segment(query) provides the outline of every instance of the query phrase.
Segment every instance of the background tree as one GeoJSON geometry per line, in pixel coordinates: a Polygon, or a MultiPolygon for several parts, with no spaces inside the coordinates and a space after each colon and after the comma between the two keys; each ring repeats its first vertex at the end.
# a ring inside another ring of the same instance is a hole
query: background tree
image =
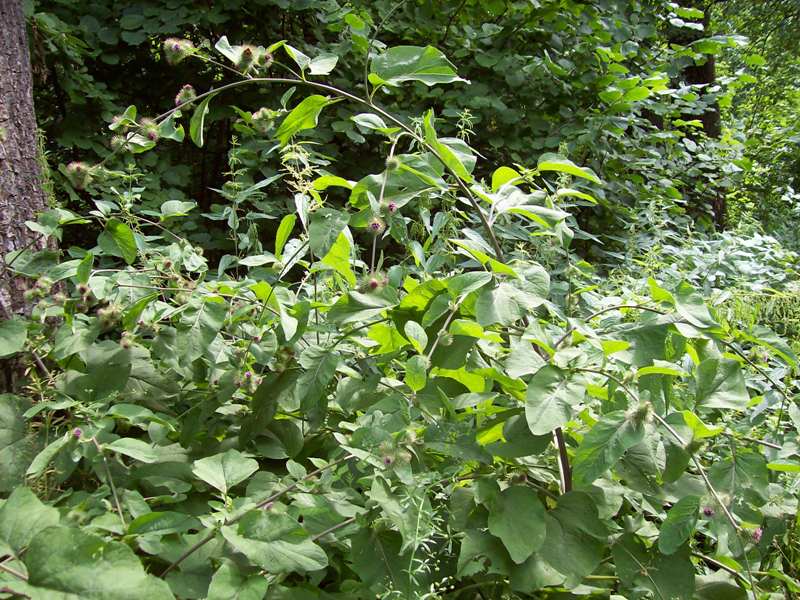
{"type": "MultiPolygon", "coordinates": [[[[22,4],[17,0],[0,0],[0,250],[3,256],[36,243],[37,234],[27,228],[25,222],[34,219],[36,214],[47,206],[46,199],[42,189],[40,168],[37,155],[37,132],[33,101],[31,67],[22,4]]],[[[0,300],[3,312],[19,312],[24,310],[23,283],[4,269],[0,274],[0,300]]]]}

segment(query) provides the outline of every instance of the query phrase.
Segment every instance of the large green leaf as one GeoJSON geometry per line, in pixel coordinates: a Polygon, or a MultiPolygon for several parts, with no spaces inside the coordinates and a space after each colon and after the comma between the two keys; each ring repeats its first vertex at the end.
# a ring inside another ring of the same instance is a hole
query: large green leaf
{"type": "Polygon", "coordinates": [[[22,350],[27,339],[27,325],[25,321],[19,318],[11,318],[13,319],[0,321],[0,358],[4,358],[12,355],[22,350]]]}
{"type": "Polygon", "coordinates": [[[328,253],[338,237],[348,224],[349,218],[348,214],[337,210],[326,208],[321,208],[312,213],[308,230],[309,236],[309,247],[316,257],[324,257],[328,253]]]}
{"type": "Polygon", "coordinates": [[[34,536],[42,530],[58,524],[59,520],[59,513],[57,509],[44,505],[28,487],[18,487],[11,494],[5,502],[0,507],[0,539],[15,555],[19,556],[20,552],[29,545],[34,536]]]}
{"type": "Polygon", "coordinates": [[[210,94],[203,99],[195,109],[190,121],[190,138],[198,147],[202,147],[204,144],[204,124],[205,118],[209,111],[209,103],[217,94],[210,94]]]}
{"type": "Polygon", "coordinates": [[[225,452],[194,461],[192,471],[197,477],[226,495],[231,488],[244,481],[257,471],[259,466],[257,461],[244,455],[235,449],[229,449],[225,452]]]}
{"type": "Polygon", "coordinates": [[[738,362],[732,359],[716,358],[708,358],[700,363],[696,369],[696,406],[704,408],[724,408],[744,410],[750,401],[741,368],[738,362]]]}
{"type": "Polygon", "coordinates": [[[313,95],[306,98],[297,105],[284,119],[277,131],[276,136],[282,145],[285,145],[289,140],[292,137],[300,131],[315,128],[318,122],[319,116],[323,108],[333,102],[330,98],[319,95],[313,95]]]}
{"type": "Polygon", "coordinates": [[[295,389],[295,394],[299,401],[299,405],[312,427],[318,426],[324,418],[327,406],[327,388],[334,376],[339,359],[338,354],[320,346],[310,345],[300,355],[299,362],[305,370],[298,379],[295,389]]]}
{"type": "Polygon", "coordinates": [[[344,278],[347,283],[352,286],[356,286],[356,278],[351,268],[351,251],[352,245],[348,236],[345,232],[341,232],[327,254],[322,257],[321,262],[330,267],[344,278]]]}
{"type": "Polygon", "coordinates": [[[583,385],[573,379],[569,373],[550,365],[545,365],[531,379],[527,387],[525,412],[529,428],[534,435],[543,435],[551,432],[556,428],[564,425],[573,417],[573,411],[583,400],[585,389],[583,385]]]}
{"type": "Polygon", "coordinates": [[[28,426],[23,414],[30,406],[30,402],[23,398],[10,394],[0,394],[0,492],[10,492],[24,480],[26,470],[36,453],[36,441],[34,436],[29,433],[28,426]]]}
{"type": "Polygon", "coordinates": [[[693,326],[702,329],[711,329],[718,328],[719,325],[710,313],[701,295],[691,286],[683,281],[678,287],[674,294],[675,304],[677,312],[688,322],[693,326]]]}
{"type": "Polygon", "coordinates": [[[636,419],[635,415],[628,416],[625,411],[616,411],[604,415],[583,438],[575,454],[574,469],[573,473],[576,485],[589,485],[617,462],[624,455],[626,451],[642,441],[645,433],[644,424],[636,419]]]}
{"type": "Polygon", "coordinates": [[[541,547],[545,540],[546,530],[544,518],[545,510],[535,491],[527,487],[517,485],[509,487],[494,498],[489,507],[488,527],[490,532],[501,539],[513,561],[518,564],[523,562],[541,547]]]}
{"type": "Polygon", "coordinates": [[[98,244],[103,251],[107,254],[123,258],[128,265],[132,264],[136,259],[138,251],[136,241],[133,233],[129,226],[116,218],[108,219],[104,230],[98,237],[98,244]]]}
{"type": "Polygon", "coordinates": [[[692,535],[697,522],[700,505],[700,497],[691,495],[682,498],[668,511],[667,517],[663,523],[659,534],[658,547],[663,554],[672,554],[680,548],[692,535]]]}
{"type": "MultiPolygon", "coordinates": [[[[131,548],[125,544],[114,541],[108,541],[80,530],[66,527],[50,527],[39,532],[32,540],[23,559],[28,571],[28,585],[20,587],[34,600],[139,600],[143,598],[150,600],[175,600],[166,582],[147,574],[131,548]]],[[[11,584],[12,590],[17,588],[11,584]]]]}
{"type": "Polygon", "coordinates": [[[248,575],[242,572],[234,562],[225,560],[215,573],[210,584],[206,600],[263,600],[268,588],[268,583],[265,577],[256,573],[248,575]]]}
{"type": "Polygon", "coordinates": [[[591,169],[579,167],[565,157],[556,154],[546,153],[539,158],[537,165],[537,169],[541,172],[551,171],[569,174],[575,176],[586,179],[598,184],[603,183],[591,169]]]}
{"type": "Polygon", "coordinates": [[[388,49],[373,59],[369,79],[373,85],[386,85],[395,86],[408,81],[419,81],[428,86],[465,80],[457,76],[455,68],[442,52],[431,46],[424,47],[410,46],[396,46],[388,49]]]}
{"type": "Polygon", "coordinates": [[[287,515],[261,511],[251,511],[244,516],[235,527],[222,527],[222,534],[234,549],[243,554],[254,564],[274,574],[315,571],[325,568],[328,564],[327,555],[321,547],[312,542],[301,526],[287,515]]]}
{"type": "Polygon", "coordinates": [[[434,113],[432,109],[427,111],[423,119],[425,140],[434,150],[437,156],[451,172],[461,179],[467,182],[472,182],[473,178],[459,156],[451,147],[443,143],[438,138],[434,126],[434,113]]]}
{"type": "Polygon", "coordinates": [[[688,545],[684,545],[677,551],[670,555],[664,555],[655,548],[648,549],[638,537],[629,532],[620,537],[612,548],[612,554],[616,567],[617,574],[626,590],[648,590],[657,598],[676,600],[693,600],[695,586],[695,568],[691,561],[688,545]]]}

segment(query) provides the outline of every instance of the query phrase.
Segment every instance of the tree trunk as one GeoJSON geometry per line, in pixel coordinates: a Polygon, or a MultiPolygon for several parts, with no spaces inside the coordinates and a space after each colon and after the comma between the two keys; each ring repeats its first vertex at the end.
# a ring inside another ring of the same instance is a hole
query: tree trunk
{"type": "MultiPolygon", "coordinates": [[[[46,199],[40,184],[40,170],[37,154],[37,129],[33,103],[31,67],[21,0],[0,0],[0,259],[12,251],[39,244],[39,235],[25,227],[25,221],[34,220],[38,212],[46,208],[46,199]]],[[[0,317],[7,318],[7,313],[26,313],[26,304],[23,298],[24,282],[10,274],[6,268],[0,269],[0,317]]]]}
{"type": "MultiPolygon", "coordinates": [[[[688,46],[692,43],[709,36],[710,14],[713,2],[706,0],[687,0],[682,3],[683,6],[700,9],[704,12],[702,31],[690,29],[673,30],[669,36],[670,43],[688,46]]],[[[682,76],[686,84],[703,85],[708,88],[716,83],[716,63],[714,55],[708,55],[704,63],[699,65],[695,64],[688,65],[683,69],[682,76]]],[[[710,138],[718,139],[721,134],[721,118],[719,105],[715,101],[699,118],[702,124],[705,135],[710,138]]],[[[726,208],[725,197],[719,190],[710,201],[715,226],[719,230],[724,229],[726,208]]],[[[690,120],[698,117],[692,114],[688,114],[683,117],[690,120]]]]}

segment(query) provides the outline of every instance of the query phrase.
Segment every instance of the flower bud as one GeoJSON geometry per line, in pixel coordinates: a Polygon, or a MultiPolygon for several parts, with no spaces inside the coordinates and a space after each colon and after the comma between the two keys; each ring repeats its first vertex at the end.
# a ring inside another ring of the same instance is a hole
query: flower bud
{"type": "Polygon", "coordinates": [[[197,96],[196,92],[194,88],[191,84],[187,84],[182,87],[178,93],[175,98],[175,105],[178,106],[188,103],[192,102],[197,96]]]}
{"type": "Polygon", "coordinates": [[[165,58],[168,64],[175,65],[179,63],[189,56],[194,50],[194,45],[189,39],[169,38],[163,42],[163,47],[165,58]]]}
{"type": "Polygon", "coordinates": [[[72,185],[78,190],[83,190],[92,182],[92,176],[90,167],[82,162],[71,162],[66,167],[66,171],[67,177],[72,185]]]}
{"type": "Polygon", "coordinates": [[[125,135],[116,135],[111,138],[110,143],[111,149],[116,152],[123,152],[129,150],[129,144],[127,139],[125,135]]]}
{"type": "Polygon", "coordinates": [[[263,107],[252,114],[251,121],[253,128],[260,134],[265,135],[269,131],[273,124],[275,115],[274,111],[265,107],[263,107]]]}
{"type": "Polygon", "coordinates": [[[385,223],[383,220],[376,216],[369,221],[367,225],[368,230],[375,235],[379,235],[385,231],[385,223]]]}
{"type": "Polygon", "coordinates": [[[142,118],[139,122],[139,127],[140,125],[142,135],[150,141],[155,142],[159,139],[159,128],[156,122],[152,119],[146,118],[142,118]]]}
{"type": "Polygon", "coordinates": [[[257,48],[250,45],[245,45],[242,50],[240,57],[236,65],[242,72],[247,72],[253,64],[257,57],[257,48]]]}

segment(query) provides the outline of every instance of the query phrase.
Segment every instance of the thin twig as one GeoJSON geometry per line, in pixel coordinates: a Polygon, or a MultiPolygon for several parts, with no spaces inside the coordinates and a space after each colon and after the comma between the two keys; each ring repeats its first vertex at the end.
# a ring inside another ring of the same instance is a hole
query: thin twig
{"type": "Polygon", "coordinates": [[[353,516],[340,523],[337,524],[312,537],[310,541],[315,542],[325,536],[349,525],[356,521],[357,516],[353,516]]]}
{"type": "MultiPolygon", "coordinates": [[[[591,314],[584,319],[583,320],[587,322],[598,316],[611,311],[623,309],[636,309],[655,313],[663,315],[668,314],[663,311],[642,305],[617,305],[619,306],[614,306],[603,309],[591,314]]],[[[559,345],[565,341],[567,337],[575,331],[578,327],[574,326],[568,329],[556,342],[553,346],[554,349],[557,349],[559,345]]]]}
{"type": "Polygon", "coordinates": [[[92,437],[92,441],[102,458],[108,483],[111,490],[117,512],[121,522],[123,530],[127,529],[127,525],[124,516],[116,487],[103,449],[94,437],[92,437]]]}
{"type": "Polygon", "coordinates": [[[24,574],[8,566],[3,563],[0,563],[0,570],[8,573],[24,581],[28,582],[28,577],[24,574]]]}

